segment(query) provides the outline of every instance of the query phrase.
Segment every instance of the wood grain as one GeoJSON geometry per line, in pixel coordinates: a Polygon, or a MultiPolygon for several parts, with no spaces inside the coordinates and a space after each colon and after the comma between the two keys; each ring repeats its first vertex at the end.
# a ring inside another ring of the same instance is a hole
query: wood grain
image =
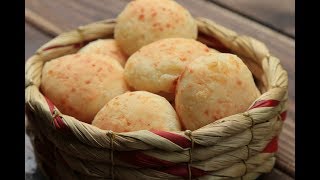
{"type": "MultiPolygon", "coordinates": [[[[52,38],[44,34],[30,25],[26,23],[25,24],[25,60],[26,60],[32,55],[33,55],[36,50],[42,45],[51,39],[52,38]]],[[[40,180],[44,179],[42,175],[37,168],[37,167],[33,150],[33,146],[31,144],[29,136],[25,133],[25,180],[40,180]]],[[[27,123],[27,117],[25,117],[25,126],[27,123]]]]}
{"type": "Polygon", "coordinates": [[[208,0],[221,6],[229,9],[256,21],[263,24],[273,28],[291,37],[295,37],[295,0],[280,0],[282,1],[276,0],[260,1],[244,0],[208,0]]]}
{"type": "MultiPolygon", "coordinates": [[[[294,39],[288,37],[245,18],[233,12],[224,9],[216,5],[203,0],[177,0],[180,4],[189,9],[194,16],[199,16],[211,19],[222,25],[234,30],[239,33],[251,36],[265,43],[268,47],[272,54],[279,58],[284,67],[288,71],[289,79],[289,96],[288,113],[279,142],[279,148],[277,166],[288,172],[292,176],[294,176],[295,166],[295,93],[294,87],[295,85],[295,50],[294,52],[295,44],[294,39]]],[[[115,18],[119,12],[123,9],[129,0],[110,0],[106,1],[96,0],[70,0],[66,1],[60,0],[53,1],[47,0],[26,0],[26,20],[34,26],[40,29],[47,34],[51,34],[51,38],[62,31],[70,30],[78,26],[103,19],[115,18]]]]}
{"type": "Polygon", "coordinates": [[[46,35],[42,32],[36,29],[29,24],[27,23],[25,23],[25,60],[26,60],[35,53],[35,52],[40,46],[49,41],[52,37],[46,35]]]}

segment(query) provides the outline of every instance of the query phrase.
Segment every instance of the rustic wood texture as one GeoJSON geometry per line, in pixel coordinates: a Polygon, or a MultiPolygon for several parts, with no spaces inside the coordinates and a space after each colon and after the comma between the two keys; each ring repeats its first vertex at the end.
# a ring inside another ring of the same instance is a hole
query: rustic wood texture
{"type": "Polygon", "coordinates": [[[273,28],[291,37],[295,37],[295,0],[280,0],[282,1],[276,0],[261,1],[243,0],[209,0],[229,9],[247,17],[254,20],[273,28]]]}
{"type": "Polygon", "coordinates": [[[41,31],[37,29],[34,28],[34,27],[27,23],[25,23],[25,60],[27,60],[30,56],[34,54],[34,53],[40,46],[49,41],[52,37],[46,35],[41,31]]]}
{"type": "MultiPolygon", "coordinates": [[[[27,60],[30,56],[34,54],[34,53],[41,45],[45,43],[51,39],[52,38],[46,35],[42,32],[36,29],[30,25],[26,23],[25,24],[25,60],[27,60]]],[[[25,179],[28,180],[39,180],[43,179],[43,177],[36,165],[35,158],[32,145],[31,144],[29,136],[25,133],[25,179]]],[[[25,124],[27,124],[27,117],[25,117],[25,124]]]]}
{"type": "MultiPolygon", "coordinates": [[[[295,165],[295,104],[294,76],[295,72],[295,55],[294,51],[295,45],[294,39],[290,38],[236,14],[212,3],[202,0],[176,0],[181,4],[190,10],[193,15],[205,17],[213,20],[222,25],[234,30],[240,34],[246,34],[264,42],[268,47],[273,55],[280,59],[284,67],[288,71],[289,77],[289,99],[287,120],[285,122],[282,133],[280,137],[277,167],[279,167],[287,173],[294,177],[295,165]]],[[[120,11],[122,10],[129,0],[110,0],[106,1],[96,0],[71,0],[67,1],[59,0],[54,1],[44,0],[26,0],[26,9],[25,13],[27,25],[26,23],[26,58],[33,54],[35,50],[50,39],[63,31],[70,30],[78,26],[103,19],[111,18],[115,18],[120,11]]],[[[274,171],[265,179],[273,179],[278,176],[279,172],[274,171]]]]}

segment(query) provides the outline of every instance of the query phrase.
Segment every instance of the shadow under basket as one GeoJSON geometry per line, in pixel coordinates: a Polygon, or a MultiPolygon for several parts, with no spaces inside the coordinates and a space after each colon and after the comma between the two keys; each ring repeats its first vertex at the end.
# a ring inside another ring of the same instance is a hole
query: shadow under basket
{"type": "Polygon", "coordinates": [[[264,173],[270,172],[275,165],[275,154],[278,148],[278,138],[286,113],[286,105],[288,98],[288,80],[287,73],[282,67],[279,60],[271,55],[265,45],[251,37],[239,35],[235,32],[204,18],[196,18],[199,32],[198,40],[219,51],[236,54],[242,59],[252,72],[257,86],[262,94],[245,112],[226,117],[194,131],[189,130],[177,132],[153,131],[143,130],[134,132],[118,133],[101,129],[79,121],[73,117],[62,114],[39,90],[43,65],[52,59],[76,52],[86,44],[97,39],[112,38],[115,24],[115,20],[106,20],[79,27],[75,30],[61,34],[44,45],[26,62],[25,97],[26,112],[28,119],[27,132],[31,139],[34,149],[38,166],[49,179],[131,179],[200,179],[255,179],[264,173]]]}

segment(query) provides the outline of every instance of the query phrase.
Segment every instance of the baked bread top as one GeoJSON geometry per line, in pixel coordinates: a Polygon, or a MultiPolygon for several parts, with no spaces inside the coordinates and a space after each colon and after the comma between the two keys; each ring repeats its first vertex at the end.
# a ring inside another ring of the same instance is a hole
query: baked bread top
{"type": "Polygon", "coordinates": [[[239,113],[246,111],[256,98],[260,97],[260,93],[256,86],[252,75],[250,71],[240,58],[235,55],[224,53],[213,53],[209,55],[200,57],[190,63],[183,72],[177,83],[175,102],[175,108],[180,119],[183,125],[186,129],[193,130],[197,129],[224,117],[239,113]]]}
{"type": "Polygon", "coordinates": [[[181,130],[180,123],[174,109],[168,101],[164,98],[155,94],[149,92],[143,91],[137,91],[133,92],[128,92],[118,96],[114,98],[110,101],[98,112],[91,124],[105,130],[111,130],[115,132],[125,132],[141,130],[158,130],[173,131],[177,131],[181,130]]]}
{"type": "Polygon", "coordinates": [[[72,116],[83,122],[90,123],[98,111],[110,100],[114,97],[127,91],[128,89],[123,77],[123,69],[119,63],[111,57],[97,54],[71,54],[50,61],[45,64],[42,73],[42,79],[40,88],[43,94],[49,98],[57,107],[64,114],[72,116]]]}
{"type": "Polygon", "coordinates": [[[142,47],[157,40],[165,38],[176,37],[189,38],[196,39],[198,30],[196,22],[189,12],[183,7],[174,1],[172,0],[135,0],[130,2],[118,16],[114,32],[114,36],[116,40],[127,55],[131,55],[142,47]]]}

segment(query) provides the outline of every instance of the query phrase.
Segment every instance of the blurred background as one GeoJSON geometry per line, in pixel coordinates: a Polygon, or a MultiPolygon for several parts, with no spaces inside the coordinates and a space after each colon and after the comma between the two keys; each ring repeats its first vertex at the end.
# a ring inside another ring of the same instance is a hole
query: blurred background
{"type": "MultiPolygon", "coordinates": [[[[247,35],[255,38],[265,43],[272,54],[280,59],[283,66],[288,71],[289,81],[289,98],[287,118],[284,124],[282,132],[279,141],[279,146],[276,166],[272,172],[259,179],[294,179],[295,165],[295,91],[295,23],[295,0],[270,0],[266,1],[258,0],[177,0],[177,2],[189,10],[195,17],[199,16],[207,18],[235,31],[239,34],[247,35]]],[[[25,0],[25,60],[35,53],[38,48],[45,43],[62,32],[73,29],[79,26],[104,19],[115,18],[130,0],[54,0],[25,0]]],[[[27,180],[38,180],[43,179],[42,175],[38,171],[33,153],[33,149],[30,143],[29,137],[25,134],[25,176],[27,180]]]]}
{"type": "Polygon", "coordinates": [[[295,35],[295,0],[270,0],[266,1],[254,0],[208,0],[216,4],[233,11],[257,22],[288,36],[294,39],[295,35]]]}

